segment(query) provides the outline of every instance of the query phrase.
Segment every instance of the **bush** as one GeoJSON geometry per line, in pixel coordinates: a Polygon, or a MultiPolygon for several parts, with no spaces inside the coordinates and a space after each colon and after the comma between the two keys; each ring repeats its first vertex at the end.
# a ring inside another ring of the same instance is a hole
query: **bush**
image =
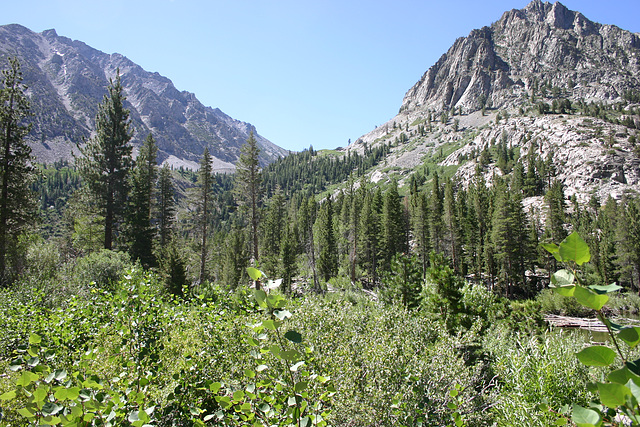
{"type": "Polygon", "coordinates": [[[92,283],[97,287],[101,289],[111,291],[115,290],[116,284],[123,277],[126,270],[131,269],[133,265],[128,254],[123,252],[117,252],[104,249],[78,259],[73,267],[71,272],[70,283],[81,289],[86,287],[92,283]]]}
{"type": "Polygon", "coordinates": [[[581,305],[573,298],[563,296],[550,289],[543,289],[535,299],[540,303],[540,309],[543,314],[552,314],[579,317],[593,317],[593,310],[588,309],[581,305]]]}
{"type": "Polygon", "coordinates": [[[483,345],[491,358],[493,370],[499,381],[497,403],[493,410],[496,416],[497,425],[549,426],[554,424],[557,416],[541,409],[539,405],[545,403],[557,411],[565,405],[588,402],[590,396],[584,385],[591,380],[588,368],[580,363],[575,355],[586,344],[580,334],[553,332],[538,336],[511,332],[507,327],[499,327],[485,338],[483,345]]]}

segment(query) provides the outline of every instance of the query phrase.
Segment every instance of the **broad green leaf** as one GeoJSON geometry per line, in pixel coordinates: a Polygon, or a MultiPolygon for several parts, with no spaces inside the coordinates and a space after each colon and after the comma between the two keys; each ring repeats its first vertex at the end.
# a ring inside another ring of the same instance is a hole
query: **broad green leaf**
{"type": "Polygon", "coordinates": [[[222,386],[223,385],[219,382],[215,382],[209,385],[209,387],[210,391],[215,394],[218,393],[218,392],[222,386]]]}
{"type": "Polygon", "coordinates": [[[570,297],[574,296],[576,286],[574,285],[572,286],[552,287],[553,291],[561,295],[566,297],[570,297]]]}
{"type": "Polygon", "coordinates": [[[243,400],[244,398],[244,391],[240,390],[238,390],[233,393],[233,400],[239,402],[243,400]]]}
{"type": "Polygon", "coordinates": [[[623,288],[615,283],[610,284],[605,286],[601,285],[592,285],[588,286],[588,288],[598,293],[602,294],[607,293],[611,293],[619,290],[623,288]]]}
{"type": "Polygon", "coordinates": [[[285,350],[287,351],[282,351],[280,354],[281,357],[286,360],[292,362],[296,362],[300,360],[301,355],[298,351],[294,350],[285,350]]]}
{"type": "Polygon", "coordinates": [[[26,418],[32,418],[34,417],[34,413],[32,412],[27,408],[23,408],[25,407],[18,409],[18,411],[17,412],[22,416],[26,418]]]}
{"type": "Polygon", "coordinates": [[[551,280],[552,284],[557,287],[561,287],[574,285],[575,276],[570,270],[563,269],[556,272],[552,275],[551,280]]]}
{"type": "Polygon", "coordinates": [[[640,376],[633,373],[630,369],[625,366],[625,367],[615,370],[611,372],[607,375],[607,380],[611,382],[625,385],[631,380],[635,381],[640,383],[640,376]]]}
{"type": "Polygon", "coordinates": [[[624,328],[618,332],[618,337],[624,341],[632,348],[636,346],[640,341],[640,327],[628,327],[624,328]]]}
{"type": "Polygon", "coordinates": [[[245,376],[248,378],[254,378],[256,374],[255,371],[252,370],[247,368],[247,369],[244,370],[245,376]]]}
{"type": "Polygon", "coordinates": [[[0,396],[0,400],[4,400],[3,401],[7,400],[11,400],[15,398],[16,396],[16,392],[15,390],[11,390],[11,391],[5,393],[1,395],[0,396]]]}
{"type": "Polygon", "coordinates": [[[288,330],[284,335],[285,338],[290,341],[296,343],[301,343],[302,341],[302,335],[294,330],[288,330]]]}
{"type": "Polygon", "coordinates": [[[62,421],[63,420],[59,417],[55,416],[47,416],[42,419],[41,418],[41,423],[45,425],[57,425],[61,423],[62,421]]]}
{"type": "Polygon", "coordinates": [[[33,395],[33,401],[36,402],[44,402],[44,401],[48,394],[48,387],[45,387],[41,385],[41,386],[34,390],[33,395]]]}
{"type": "Polygon", "coordinates": [[[267,296],[265,292],[263,290],[259,289],[254,291],[254,295],[257,302],[259,306],[263,308],[267,308],[266,300],[267,296]]]}
{"type": "Polygon", "coordinates": [[[41,343],[41,337],[38,335],[34,333],[32,333],[29,338],[29,344],[32,345],[41,343]]]}
{"type": "Polygon", "coordinates": [[[559,248],[558,247],[555,243],[541,243],[540,246],[541,246],[550,253],[552,254],[557,253],[559,248]]]}
{"type": "Polygon", "coordinates": [[[591,257],[589,248],[585,241],[580,237],[578,233],[574,231],[574,232],[567,236],[559,246],[558,251],[563,261],[574,261],[576,264],[581,265],[589,261],[591,257]]]}
{"type": "Polygon", "coordinates": [[[623,385],[615,383],[599,383],[597,384],[600,397],[601,403],[610,408],[614,409],[625,404],[627,396],[631,396],[631,390],[627,387],[623,385]]]}
{"type": "Polygon", "coordinates": [[[16,384],[19,386],[25,387],[39,379],[38,375],[32,372],[28,371],[24,371],[21,376],[18,380],[16,384]]]}
{"type": "Polygon", "coordinates": [[[263,364],[262,365],[258,365],[256,368],[257,373],[258,372],[261,372],[269,368],[268,367],[268,366],[263,364]]]}
{"type": "Polygon", "coordinates": [[[586,348],[578,353],[577,354],[578,359],[584,364],[588,366],[608,366],[612,364],[615,360],[616,354],[613,350],[605,346],[592,346],[586,348]]]}
{"type": "Polygon", "coordinates": [[[555,421],[555,425],[558,426],[563,426],[567,425],[568,422],[566,418],[559,418],[555,421]]]}
{"type": "Polygon", "coordinates": [[[599,310],[605,305],[609,298],[607,294],[598,294],[588,289],[581,286],[576,286],[574,292],[574,296],[579,303],[586,307],[591,308],[595,310],[599,310]]]}
{"type": "Polygon", "coordinates": [[[275,331],[280,325],[280,322],[279,322],[272,320],[265,320],[267,321],[263,321],[263,326],[267,329],[275,331]]]}
{"type": "Polygon", "coordinates": [[[574,404],[572,408],[572,419],[578,427],[593,427],[597,425],[601,420],[600,416],[596,411],[579,406],[574,404]]]}
{"type": "Polygon", "coordinates": [[[263,272],[253,267],[247,267],[247,272],[251,279],[255,281],[259,280],[264,276],[263,272]]]}

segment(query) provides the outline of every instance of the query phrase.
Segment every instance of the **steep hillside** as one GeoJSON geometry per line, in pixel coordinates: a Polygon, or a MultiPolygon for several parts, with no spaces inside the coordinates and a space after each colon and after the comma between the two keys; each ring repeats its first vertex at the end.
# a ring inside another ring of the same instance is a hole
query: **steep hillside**
{"type": "MultiPolygon", "coordinates": [[[[593,194],[602,199],[610,194],[618,198],[628,192],[636,193],[640,190],[639,153],[635,140],[640,123],[638,100],[640,92],[640,36],[613,26],[594,23],[578,12],[571,11],[558,2],[552,4],[534,0],[525,9],[506,12],[499,21],[457,40],[447,53],[440,58],[405,95],[398,115],[353,143],[348,149],[360,151],[378,144],[391,144],[393,148],[384,168],[372,173],[372,180],[384,179],[395,173],[402,179],[414,172],[417,167],[437,167],[450,174],[455,172],[462,182],[467,182],[475,172],[483,150],[488,150],[499,141],[503,141],[523,157],[533,148],[542,159],[552,156],[558,178],[564,183],[566,194],[585,199],[593,194]]],[[[503,174],[493,158],[481,168],[488,180],[495,174],[503,174]]]]}
{"type": "MultiPolygon", "coordinates": [[[[33,152],[38,160],[49,162],[70,158],[76,143],[80,143],[91,135],[98,106],[106,92],[109,80],[114,78],[119,68],[126,95],[134,131],[134,144],[141,142],[152,131],[160,150],[159,161],[173,165],[195,168],[206,146],[214,157],[214,166],[217,171],[232,171],[241,147],[255,128],[250,124],[231,118],[219,109],[206,107],[200,103],[194,94],[177,90],[168,78],[146,71],[120,54],[105,54],[81,42],[58,36],[54,30],[35,33],[19,25],[0,26],[0,56],[14,55],[19,57],[32,105],[34,127],[31,133],[33,152]]],[[[262,163],[266,164],[287,153],[260,135],[256,135],[262,150],[262,163]]]]}

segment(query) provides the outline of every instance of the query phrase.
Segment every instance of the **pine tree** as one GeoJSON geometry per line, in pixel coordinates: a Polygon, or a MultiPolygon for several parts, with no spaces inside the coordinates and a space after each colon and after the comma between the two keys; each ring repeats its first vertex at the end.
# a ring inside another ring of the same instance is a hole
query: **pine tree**
{"type": "Polygon", "coordinates": [[[415,251],[421,261],[423,277],[425,279],[428,260],[428,254],[430,250],[429,240],[428,215],[428,202],[426,192],[417,190],[417,188],[411,193],[410,202],[410,219],[412,239],[415,243],[415,251]]]}
{"type": "Polygon", "coordinates": [[[133,170],[131,183],[128,239],[130,240],[130,254],[133,260],[140,260],[143,266],[148,267],[155,265],[155,257],[153,252],[154,234],[154,228],[151,223],[152,215],[152,205],[157,175],[157,148],[153,136],[149,134],[142,145],[133,170]]]}
{"type": "Polygon", "coordinates": [[[443,221],[443,196],[440,186],[438,173],[435,172],[432,179],[431,188],[431,192],[429,196],[429,224],[431,247],[438,253],[443,251],[444,228],[443,221]]]}
{"type": "Polygon", "coordinates": [[[206,268],[208,251],[207,240],[209,232],[209,225],[213,208],[213,191],[212,160],[208,148],[205,148],[198,172],[198,184],[196,202],[197,228],[200,234],[200,264],[199,283],[202,284],[207,278],[206,268]]]}
{"type": "Polygon", "coordinates": [[[379,250],[379,243],[378,239],[379,233],[379,220],[374,203],[374,197],[368,190],[365,195],[362,209],[360,213],[359,223],[358,242],[357,246],[359,251],[358,260],[360,265],[366,272],[371,285],[377,283],[378,254],[379,250]]]}
{"type": "Polygon", "coordinates": [[[299,223],[300,237],[303,249],[307,255],[309,266],[313,280],[313,287],[316,291],[320,289],[316,262],[315,242],[313,229],[316,218],[316,214],[317,208],[315,198],[312,196],[302,200],[298,217],[299,223]]]}
{"type": "Polygon", "coordinates": [[[392,258],[397,253],[407,252],[407,244],[406,221],[403,206],[397,188],[397,183],[393,181],[391,187],[385,191],[383,201],[381,221],[381,236],[380,240],[381,246],[381,266],[385,271],[389,270],[392,258]]]}
{"type": "Polygon", "coordinates": [[[326,197],[321,204],[315,226],[315,233],[317,236],[316,240],[319,248],[318,263],[318,272],[323,279],[327,281],[331,278],[336,276],[338,271],[338,265],[336,239],[333,224],[334,209],[331,197],[326,197]]]}
{"type": "Polygon", "coordinates": [[[171,172],[168,166],[165,165],[160,171],[158,180],[157,203],[157,207],[158,211],[157,215],[158,221],[157,228],[158,228],[160,252],[164,252],[172,238],[173,225],[175,222],[175,216],[176,212],[175,205],[175,192],[171,177],[171,172]]]}
{"type": "Polygon", "coordinates": [[[22,83],[22,74],[17,59],[13,58],[9,60],[9,67],[2,72],[2,80],[0,90],[0,190],[0,284],[7,285],[10,280],[7,270],[8,255],[16,245],[17,236],[35,219],[36,201],[30,187],[34,174],[31,164],[31,149],[23,139],[30,130],[30,126],[24,126],[23,121],[29,114],[29,103],[25,94],[26,88],[22,83]]]}
{"type": "Polygon", "coordinates": [[[286,211],[285,198],[282,192],[278,187],[270,200],[263,223],[263,239],[262,264],[268,275],[275,274],[277,269],[281,248],[281,243],[286,225],[286,211]]]}
{"type": "Polygon", "coordinates": [[[131,138],[130,130],[129,111],[123,107],[125,99],[118,70],[115,82],[110,79],[110,85],[96,116],[96,134],[84,147],[80,147],[82,157],[76,159],[79,170],[86,185],[97,202],[101,213],[104,218],[104,249],[112,249],[114,238],[124,218],[126,202],[129,192],[128,184],[133,162],[131,156],[132,148],[128,143],[131,138]]]}
{"type": "Polygon", "coordinates": [[[451,179],[447,179],[445,183],[443,206],[443,221],[445,233],[445,237],[444,241],[445,245],[445,252],[452,261],[454,270],[460,273],[461,263],[460,257],[461,233],[459,227],[459,220],[457,214],[456,202],[454,192],[453,183],[451,179]]]}
{"type": "MultiPolygon", "coordinates": [[[[260,213],[259,209],[263,192],[262,183],[262,176],[259,164],[259,146],[252,130],[246,143],[242,146],[240,156],[236,165],[235,181],[236,185],[234,191],[235,196],[239,203],[244,209],[248,217],[250,226],[252,246],[252,250],[251,255],[255,263],[259,258],[259,250],[258,246],[259,240],[258,232],[260,220],[260,213]]],[[[255,286],[259,286],[258,281],[255,286]]]]}

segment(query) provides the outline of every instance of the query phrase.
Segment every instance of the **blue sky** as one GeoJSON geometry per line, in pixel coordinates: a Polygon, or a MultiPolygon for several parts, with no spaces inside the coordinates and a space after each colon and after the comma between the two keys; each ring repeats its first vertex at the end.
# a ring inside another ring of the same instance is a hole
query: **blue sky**
{"type": "MultiPolygon", "coordinates": [[[[19,23],[37,32],[54,28],[59,35],[82,41],[106,53],[121,53],[145,69],[169,77],[178,89],[193,92],[203,104],[220,109],[234,118],[254,124],[260,134],[286,149],[301,150],[312,145],[317,149],[343,146],[393,117],[397,112],[405,93],[457,38],[499,19],[505,10],[525,8],[527,0],[447,1],[409,0],[377,1],[324,0],[320,1],[263,0],[22,0],[4,3],[0,24],[19,23]]],[[[562,3],[570,9],[579,11],[593,21],[615,25],[634,32],[640,32],[640,0],[583,1],[567,0],[562,3]]]]}

